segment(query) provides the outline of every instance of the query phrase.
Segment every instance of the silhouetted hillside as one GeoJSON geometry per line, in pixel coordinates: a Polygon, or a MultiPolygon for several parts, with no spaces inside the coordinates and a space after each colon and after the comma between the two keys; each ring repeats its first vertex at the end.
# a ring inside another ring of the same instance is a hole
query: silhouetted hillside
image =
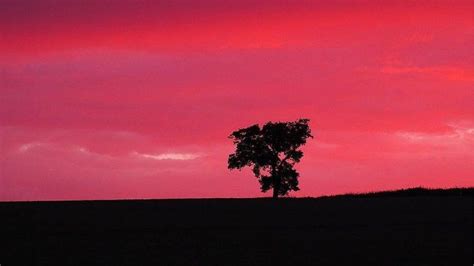
{"type": "Polygon", "coordinates": [[[0,250],[0,262],[2,266],[15,265],[431,265],[472,265],[473,188],[442,190],[415,189],[367,194],[316,198],[260,199],[198,199],[176,200],[86,201],[54,202],[20,202],[0,203],[0,235],[3,246],[0,250]]]}
{"type": "Polygon", "coordinates": [[[320,198],[333,197],[387,197],[387,196],[391,197],[395,197],[399,196],[403,197],[410,196],[474,196],[474,188],[460,188],[438,189],[418,187],[413,188],[403,189],[398,190],[361,193],[356,194],[352,193],[339,195],[327,196],[318,197],[320,198]]]}

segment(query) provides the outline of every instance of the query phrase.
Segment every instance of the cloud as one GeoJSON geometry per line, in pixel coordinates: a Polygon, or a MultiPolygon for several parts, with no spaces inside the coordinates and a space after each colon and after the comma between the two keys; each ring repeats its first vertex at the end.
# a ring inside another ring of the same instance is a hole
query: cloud
{"type": "Polygon", "coordinates": [[[23,153],[35,148],[48,145],[49,144],[38,142],[30,142],[32,143],[27,143],[22,145],[18,148],[18,152],[19,152],[23,153]]]}
{"type": "Polygon", "coordinates": [[[55,156],[59,156],[63,159],[68,158],[77,158],[77,154],[84,158],[91,159],[91,158],[100,159],[118,159],[119,157],[115,156],[115,157],[108,154],[95,152],[90,151],[88,148],[78,145],[73,145],[69,144],[48,142],[49,143],[36,141],[19,145],[19,146],[16,150],[16,154],[21,154],[27,156],[34,155],[47,156],[53,158],[58,158],[55,156]]]}
{"type": "Polygon", "coordinates": [[[397,132],[397,136],[410,143],[417,144],[427,144],[437,146],[465,146],[470,144],[474,144],[474,126],[468,124],[470,123],[462,122],[464,123],[451,123],[447,125],[452,129],[448,132],[442,133],[435,133],[413,132],[397,132]]]}
{"type": "Polygon", "coordinates": [[[202,156],[201,154],[195,153],[170,153],[150,154],[134,152],[132,154],[133,156],[137,156],[143,158],[157,160],[193,160],[198,158],[202,156]]]}
{"type": "Polygon", "coordinates": [[[469,69],[457,67],[445,66],[433,66],[429,67],[409,66],[393,66],[389,65],[381,68],[381,72],[385,74],[417,74],[436,75],[450,80],[467,81],[474,80],[474,69],[469,69]]]}

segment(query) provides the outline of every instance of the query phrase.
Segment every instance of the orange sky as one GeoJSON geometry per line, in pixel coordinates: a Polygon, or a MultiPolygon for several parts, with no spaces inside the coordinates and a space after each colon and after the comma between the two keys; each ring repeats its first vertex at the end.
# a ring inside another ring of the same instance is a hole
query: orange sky
{"type": "Polygon", "coordinates": [[[227,155],[233,151],[232,142],[226,138],[235,129],[270,120],[294,120],[301,117],[310,118],[315,138],[303,148],[305,155],[299,166],[301,191],[292,196],[306,196],[422,186],[433,187],[474,186],[474,62],[474,4],[470,1],[221,1],[214,0],[192,1],[43,1],[22,0],[0,2],[0,200],[229,197],[261,197],[258,184],[250,170],[231,172],[226,169],[227,155]]]}

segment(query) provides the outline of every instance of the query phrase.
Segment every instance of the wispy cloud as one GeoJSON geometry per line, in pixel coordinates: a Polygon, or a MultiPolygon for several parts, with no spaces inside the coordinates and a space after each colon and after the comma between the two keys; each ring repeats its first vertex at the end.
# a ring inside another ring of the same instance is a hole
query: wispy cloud
{"type": "MultiPolygon", "coordinates": [[[[37,150],[37,149],[60,152],[80,154],[82,156],[95,157],[100,158],[119,159],[120,155],[114,156],[104,153],[100,153],[94,152],[83,146],[77,145],[63,145],[56,143],[50,143],[34,141],[22,144],[17,148],[17,152],[20,153],[33,152],[33,149],[37,150]]],[[[179,152],[155,153],[141,153],[134,151],[129,154],[134,157],[152,160],[169,160],[182,161],[193,160],[203,156],[203,153],[195,153],[187,152],[183,153],[179,152]]]]}
{"type": "Polygon", "coordinates": [[[418,74],[437,75],[452,80],[461,80],[465,81],[470,80],[474,80],[474,69],[467,69],[458,67],[442,66],[423,67],[415,66],[396,66],[388,65],[381,68],[381,72],[385,74],[418,74]]]}
{"type": "Polygon", "coordinates": [[[202,154],[194,153],[168,153],[150,154],[134,152],[133,151],[132,155],[135,156],[148,159],[159,160],[193,160],[198,158],[202,156],[202,154]]]}
{"type": "Polygon", "coordinates": [[[23,153],[35,148],[48,145],[46,143],[38,142],[30,142],[32,143],[27,143],[23,144],[18,148],[18,152],[19,152],[23,153]]]}
{"type": "Polygon", "coordinates": [[[468,123],[451,123],[447,125],[451,127],[451,132],[441,133],[435,133],[413,132],[398,132],[397,136],[408,142],[412,143],[436,145],[446,145],[450,146],[455,145],[461,145],[474,144],[474,127],[468,123]]]}
{"type": "Polygon", "coordinates": [[[21,145],[17,148],[16,152],[21,154],[32,153],[42,154],[45,152],[54,153],[58,153],[66,155],[67,154],[79,154],[82,156],[101,158],[114,158],[107,154],[92,152],[87,148],[82,146],[76,145],[65,145],[56,143],[48,142],[28,142],[30,143],[25,143],[21,145]]]}

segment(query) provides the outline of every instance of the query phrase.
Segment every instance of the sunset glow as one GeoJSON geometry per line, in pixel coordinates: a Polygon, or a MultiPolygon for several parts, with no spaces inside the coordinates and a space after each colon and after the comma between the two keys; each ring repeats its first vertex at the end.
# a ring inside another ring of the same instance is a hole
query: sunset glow
{"type": "Polygon", "coordinates": [[[308,117],[314,137],[302,149],[305,155],[297,168],[300,173],[300,191],[290,195],[299,197],[405,188],[417,186],[434,187],[474,186],[474,1],[261,1],[253,0],[96,1],[19,0],[0,2],[0,201],[78,199],[241,197],[272,196],[260,193],[258,183],[250,170],[228,171],[227,157],[235,148],[227,137],[233,130],[268,121],[290,121],[308,117]]]}

